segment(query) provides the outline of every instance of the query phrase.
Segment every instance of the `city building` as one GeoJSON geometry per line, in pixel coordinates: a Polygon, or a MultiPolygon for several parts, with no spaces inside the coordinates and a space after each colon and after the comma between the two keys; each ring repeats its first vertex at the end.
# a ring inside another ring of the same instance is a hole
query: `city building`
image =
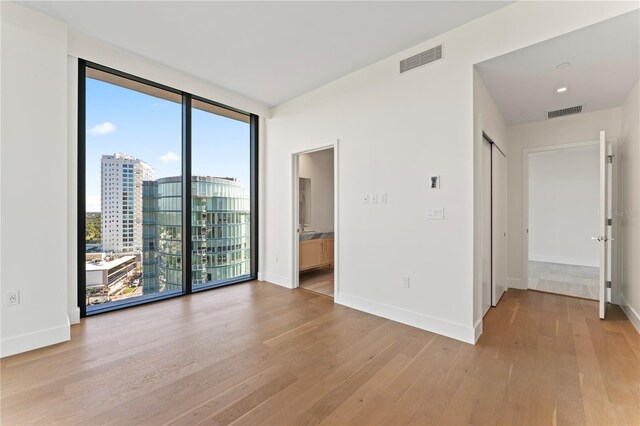
{"type": "Polygon", "coordinates": [[[102,249],[107,252],[124,253],[140,251],[142,247],[142,187],[143,181],[153,180],[154,174],[153,168],[144,162],[132,156],[121,153],[110,155],[103,155],[101,159],[101,198],[102,214],[101,218],[102,240],[102,249]]]}
{"type": "Polygon", "coordinates": [[[86,284],[88,289],[102,287],[109,290],[114,287],[120,285],[126,278],[131,276],[135,273],[136,267],[136,256],[132,255],[127,255],[109,260],[97,258],[86,263],[86,284]]]}
{"type": "MultiPolygon", "coordinates": [[[[194,286],[211,284],[250,274],[250,215],[249,200],[243,187],[233,178],[226,178],[203,176],[192,176],[192,282],[194,286]]],[[[181,244],[182,239],[181,216],[181,176],[163,178],[153,181],[144,181],[143,186],[143,294],[172,290],[182,289],[182,267],[181,244]]]]}

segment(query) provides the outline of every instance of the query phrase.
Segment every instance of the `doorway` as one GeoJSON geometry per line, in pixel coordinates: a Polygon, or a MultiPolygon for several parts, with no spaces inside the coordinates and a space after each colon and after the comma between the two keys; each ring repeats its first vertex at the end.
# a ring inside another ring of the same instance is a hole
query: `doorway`
{"type": "Polygon", "coordinates": [[[598,234],[599,174],[598,156],[599,150],[597,141],[583,145],[565,148],[552,148],[528,153],[528,228],[529,232],[528,245],[528,289],[598,300],[599,257],[598,246],[592,242],[591,237],[598,234]]]}
{"type": "Polygon", "coordinates": [[[302,289],[333,298],[335,294],[336,238],[336,150],[334,146],[295,154],[293,159],[294,207],[295,240],[294,245],[294,286],[302,289]]]}
{"type": "Polygon", "coordinates": [[[547,146],[525,150],[523,161],[523,209],[525,229],[525,238],[523,242],[523,265],[528,289],[600,301],[600,318],[605,316],[606,303],[611,302],[611,284],[616,255],[613,240],[615,220],[612,213],[617,202],[615,198],[615,145],[606,141],[605,132],[601,132],[598,140],[562,145],[547,146]]]}
{"type": "Polygon", "coordinates": [[[482,200],[482,241],[483,265],[482,286],[483,316],[491,306],[496,306],[506,289],[507,273],[507,265],[506,261],[507,253],[506,224],[507,212],[507,157],[497,145],[483,131],[482,162],[483,175],[482,200]]]}

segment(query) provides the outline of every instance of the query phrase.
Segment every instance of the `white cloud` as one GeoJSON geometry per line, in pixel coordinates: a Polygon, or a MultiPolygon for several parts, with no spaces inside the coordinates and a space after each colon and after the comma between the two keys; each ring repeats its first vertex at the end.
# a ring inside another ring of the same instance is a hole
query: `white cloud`
{"type": "Polygon", "coordinates": [[[98,124],[91,128],[89,131],[90,134],[96,136],[100,136],[108,134],[116,131],[116,127],[113,123],[109,122],[103,122],[105,123],[98,124]]]}
{"type": "Polygon", "coordinates": [[[170,151],[165,154],[157,158],[162,162],[165,163],[172,161],[176,161],[180,160],[180,157],[176,154],[173,152],[170,151]]]}

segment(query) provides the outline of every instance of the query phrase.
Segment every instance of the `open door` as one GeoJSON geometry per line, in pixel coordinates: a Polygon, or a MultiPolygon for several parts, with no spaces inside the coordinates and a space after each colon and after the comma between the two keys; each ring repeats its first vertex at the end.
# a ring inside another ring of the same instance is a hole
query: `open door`
{"type": "Polygon", "coordinates": [[[605,131],[600,131],[600,148],[599,152],[600,174],[599,220],[599,235],[592,238],[597,240],[600,245],[599,249],[600,257],[599,288],[599,317],[604,320],[606,312],[607,293],[609,270],[609,261],[608,257],[610,241],[612,240],[608,235],[609,209],[608,211],[609,185],[609,174],[607,168],[610,161],[606,139],[605,131]]]}

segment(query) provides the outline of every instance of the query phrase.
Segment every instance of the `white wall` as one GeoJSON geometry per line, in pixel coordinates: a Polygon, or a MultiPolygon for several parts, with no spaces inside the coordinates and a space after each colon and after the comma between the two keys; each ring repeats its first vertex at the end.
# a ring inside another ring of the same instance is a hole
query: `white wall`
{"type": "Polygon", "coordinates": [[[68,340],[70,333],[67,311],[67,118],[66,114],[67,78],[67,27],[62,23],[8,2],[1,2],[2,17],[1,40],[2,63],[1,68],[1,111],[2,119],[1,140],[1,191],[2,196],[1,229],[2,263],[0,279],[2,299],[1,316],[1,355],[6,356],[41,346],[68,340]],[[20,291],[20,305],[6,306],[7,291],[20,291]]]}
{"type": "MultiPolygon", "coordinates": [[[[483,171],[482,153],[483,139],[483,131],[508,157],[507,127],[504,118],[479,74],[474,66],[473,75],[474,137],[474,169],[483,171]]],[[[478,208],[485,197],[491,198],[491,194],[483,194],[483,188],[491,188],[491,184],[483,186],[483,174],[479,178],[474,179],[474,253],[482,253],[482,256],[474,256],[474,326],[477,338],[481,332],[481,321],[487,305],[491,306],[491,300],[484,300],[483,284],[491,280],[491,270],[487,273],[486,269],[491,267],[491,253],[486,253],[486,248],[492,245],[482,240],[490,236],[483,230],[482,225],[486,219],[482,215],[482,209],[478,208]]],[[[486,284],[490,287],[491,283],[486,284]]]]}
{"type": "MultiPolygon", "coordinates": [[[[263,116],[270,114],[268,108],[255,101],[171,68],[68,30],[63,22],[10,2],[2,2],[2,131],[1,172],[2,197],[1,212],[2,256],[0,269],[2,302],[2,356],[32,349],[69,338],[69,322],[78,323],[76,260],[77,190],[77,57],[82,58],[263,116]],[[4,307],[6,291],[21,290],[21,305],[17,307],[4,307]],[[39,176],[39,181],[24,180],[26,186],[15,186],[16,176],[39,176]],[[51,279],[35,281],[31,278],[34,267],[51,279]],[[19,251],[29,254],[20,256],[20,262],[11,254],[19,251]],[[59,319],[60,311],[64,311],[62,326],[59,319]],[[25,192],[38,196],[25,197],[25,192]],[[62,136],[64,145],[58,144],[62,136]]],[[[261,154],[260,171],[264,169],[261,154]]]]}
{"type": "Polygon", "coordinates": [[[299,178],[309,178],[311,181],[311,196],[310,203],[311,211],[310,220],[307,224],[310,229],[326,231],[334,231],[334,225],[334,149],[327,149],[301,155],[299,157],[299,178]]]}
{"type": "Polygon", "coordinates": [[[620,134],[620,107],[535,122],[521,124],[508,127],[507,137],[509,145],[508,172],[508,229],[507,233],[508,255],[508,277],[509,287],[527,289],[527,280],[523,278],[523,237],[526,231],[523,221],[523,153],[526,149],[585,142],[599,140],[599,134],[601,130],[606,130],[607,139],[615,143],[620,134]]]}
{"type": "Polygon", "coordinates": [[[291,287],[293,247],[291,220],[291,154],[340,140],[339,167],[339,211],[340,234],[337,302],[473,343],[476,336],[474,283],[480,286],[474,255],[474,210],[480,206],[474,193],[474,180],[482,177],[474,151],[473,64],[614,16],[636,8],[632,3],[519,2],[353,73],[312,92],[277,107],[267,125],[266,180],[264,238],[264,279],[291,287]],[[399,76],[398,61],[444,41],[444,60],[399,76]],[[384,191],[389,194],[389,204],[373,206],[362,204],[362,194],[384,191]],[[445,220],[426,220],[426,208],[445,207],[445,220]],[[427,191],[427,179],[432,174],[441,174],[441,189],[427,191]],[[411,277],[410,289],[402,288],[402,276],[411,277]]]}
{"type": "Polygon", "coordinates": [[[620,215],[622,227],[623,252],[622,267],[622,289],[621,306],[638,331],[640,333],[640,86],[637,82],[626,100],[622,108],[622,211],[620,215]]]}
{"type": "Polygon", "coordinates": [[[529,260],[595,267],[599,267],[599,245],[590,239],[599,234],[599,146],[595,144],[584,147],[531,153],[529,159],[529,260]]]}

